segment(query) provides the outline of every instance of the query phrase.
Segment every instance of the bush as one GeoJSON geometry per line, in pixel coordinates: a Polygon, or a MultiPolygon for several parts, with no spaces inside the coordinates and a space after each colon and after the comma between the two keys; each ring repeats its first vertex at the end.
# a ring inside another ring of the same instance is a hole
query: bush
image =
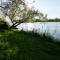
{"type": "Polygon", "coordinates": [[[6,23],[5,21],[4,23],[4,20],[0,18],[0,30],[5,29],[9,28],[8,27],[6,23]]]}

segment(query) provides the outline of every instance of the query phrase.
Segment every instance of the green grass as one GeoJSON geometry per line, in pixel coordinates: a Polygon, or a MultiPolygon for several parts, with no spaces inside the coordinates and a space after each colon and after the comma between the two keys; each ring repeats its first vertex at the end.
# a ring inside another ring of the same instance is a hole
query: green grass
{"type": "Polygon", "coordinates": [[[45,34],[43,35],[39,35],[36,33],[31,32],[17,31],[9,31],[5,30],[7,31],[0,32],[0,60],[60,60],[60,42],[54,42],[54,41],[53,37],[49,36],[45,36],[45,34]]]}

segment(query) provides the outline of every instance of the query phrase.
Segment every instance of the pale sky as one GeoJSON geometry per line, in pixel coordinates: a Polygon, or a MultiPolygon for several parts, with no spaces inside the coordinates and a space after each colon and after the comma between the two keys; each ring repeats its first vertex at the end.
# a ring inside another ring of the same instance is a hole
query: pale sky
{"type": "Polygon", "coordinates": [[[1,1],[7,2],[9,0],[0,0],[1,1]]]}
{"type": "MultiPolygon", "coordinates": [[[[30,3],[28,4],[30,8],[30,5],[34,5],[35,8],[42,12],[43,14],[47,14],[48,15],[48,18],[55,18],[55,17],[59,17],[60,18],[60,0],[34,0],[35,1],[35,3],[32,3],[33,2],[33,0],[26,0],[27,1],[27,3],[30,3]]],[[[2,1],[8,1],[8,0],[2,0],[2,1]]],[[[1,1],[1,0],[0,0],[1,1]]]]}
{"type": "MultiPolygon", "coordinates": [[[[35,0],[35,3],[32,4],[36,7],[34,8],[36,8],[44,14],[47,14],[48,16],[48,18],[53,18],[57,17],[60,18],[60,0],[35,0]]],[[[27,3],[28,1],[31,6],[33,0],[27,0],[27,3]]]]}
{"type": "Polygon", "coordinates": [[[8,0],[0,0],[0,5],[1,3],[2,2],[8,2],[8,0]]]}

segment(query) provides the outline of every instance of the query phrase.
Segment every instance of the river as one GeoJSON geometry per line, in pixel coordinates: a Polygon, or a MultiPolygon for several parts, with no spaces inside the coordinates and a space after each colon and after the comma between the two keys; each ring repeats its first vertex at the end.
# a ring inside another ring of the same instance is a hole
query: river
{"type": "Polygon", "coordinates": [[[40,34],[40,33],[44,34],[42,33],[49,34],[55,38],[60,40],[60,22],[35,22],[33,23],[23,23],[17,26],[18,29],[21,30],[28,31],[32,31],[32,30],[40,34]]]}

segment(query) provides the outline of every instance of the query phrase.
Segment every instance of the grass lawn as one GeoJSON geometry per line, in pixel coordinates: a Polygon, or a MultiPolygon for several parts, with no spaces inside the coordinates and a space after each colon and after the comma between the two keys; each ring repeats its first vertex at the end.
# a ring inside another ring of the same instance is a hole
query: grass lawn
{"type": "Polygon", "coordinates": [[[60,42],[54,42],[54,40],[51,36],[47,36],[43,35],[44,36],[40,35],[39,35],[35,33],[31,32],[17,31],[9,31],[5,30],[5,31],[0,32],[0,60],[60,60],[60,42]]]}

